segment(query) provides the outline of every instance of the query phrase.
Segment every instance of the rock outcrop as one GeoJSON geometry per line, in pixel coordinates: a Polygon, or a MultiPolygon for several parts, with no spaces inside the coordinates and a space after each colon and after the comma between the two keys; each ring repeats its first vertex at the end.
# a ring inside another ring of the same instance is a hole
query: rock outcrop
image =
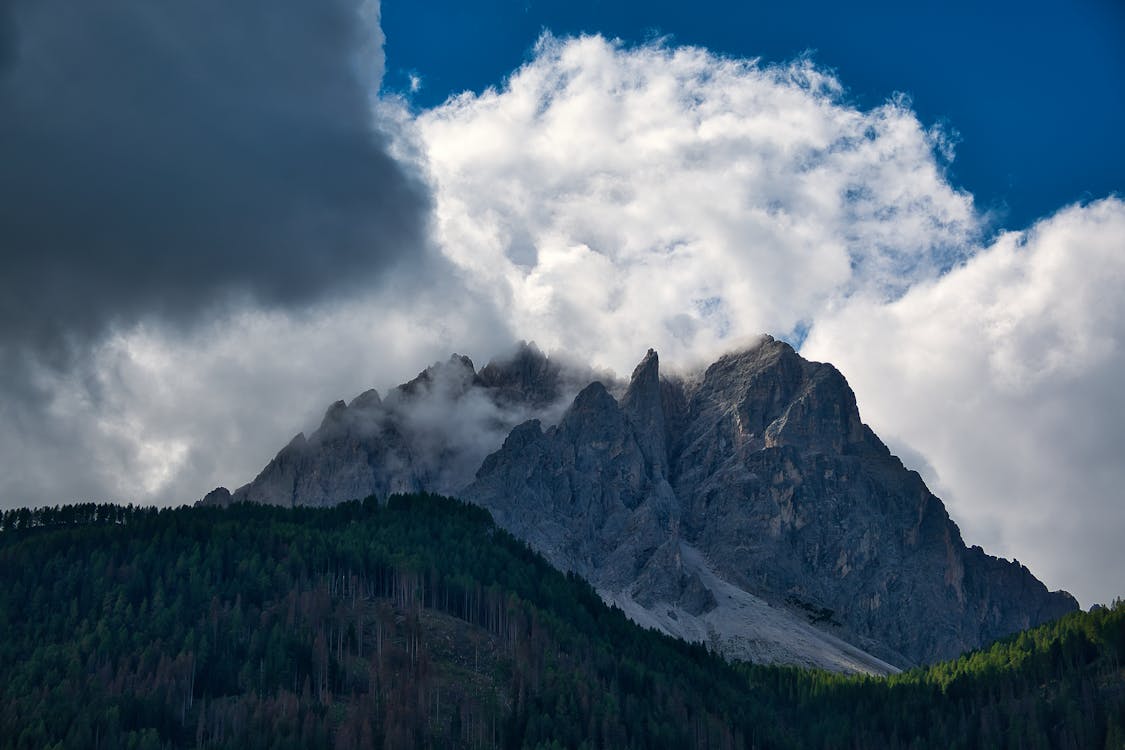
{"type": "Polygon", "coordinates": [[[709,641],[733,656],[853,671],[883,672],[949,657],[1074,610],[1078,604],[1066,592],[1050,592],[1024,567],[966,547],[956,525],[916,472],[907,469],[860,419],[854,395],[841,374],[830,365],[806,361],[786,344],[766,337],[758,345],[726,356],[691,378],[661,377],[657,353],[649,350],[627,384],[591,381],[563,408],[580,379],[529,347],[476,373],[469,359],[455,356],[380,399],[374,392],[332,406],[314,435],[296,437],[252,483],[233,493],[232,500],[322,504],[373,494],[423,490],[452,493],[488,508],[499,523],[561,567],[581,574],[636,620],[687,638],[709,641]]]}
{"type": "MultiPolygon", "coordinates": [[[[470,482],[485,457],[497,448],[514,426],[532,417],[555,420],[581,386],[593,377],[592,371],[547,358],[534,344],[521,343],[511,355],[489,363],[479,374],[470,358],[455,354],[447,361],[435,363],[410,381],[393,389],[382,399],[376,390],[369,390],[347,403],[339,400],[328,408],[320,425],[311,435],[297,434],[253,481],[231,493],[231,500],[284,505],[329,505],[373,494],[385,498],[388,494],[427,491],[453,495],[470,482]]],[[[208,495],[208,502],[222,502],[224,497],[208,495]]]]}

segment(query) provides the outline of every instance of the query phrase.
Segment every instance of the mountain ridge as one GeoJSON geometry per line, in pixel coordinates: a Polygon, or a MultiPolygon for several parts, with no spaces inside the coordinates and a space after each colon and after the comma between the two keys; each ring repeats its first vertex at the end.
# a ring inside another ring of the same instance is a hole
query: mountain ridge
{"type": "Polygon", "coordinates": [[[379,399],[377,394],[331,405],[319,430],[294,439],[254,480],[227,496],[211,493],[209,503],[246,500],[279,504],[328,504],[369,494],[427,491],[455,494],[488,509],[499,523],[563,569],[581,574],[634,619],[691,640],[706,640],[730,656],[850,671],[884,672],[949,657],[1078,608],[1066,592],[1050,592],[1023,567],[966,546],[942,504],[861,420],[852,390],[836,367],[803,359],[789,345],[768,336],[690,376],[662,376],[657,352],[650,349],[625,384],[557,363],[530,344],[476,372],[471,360],[455,355],[379,399]],[[809,647],[804,626],[811,626],[824,637],[809,647]],[[837,640],[867,655],[859,659],[837,640]]]}

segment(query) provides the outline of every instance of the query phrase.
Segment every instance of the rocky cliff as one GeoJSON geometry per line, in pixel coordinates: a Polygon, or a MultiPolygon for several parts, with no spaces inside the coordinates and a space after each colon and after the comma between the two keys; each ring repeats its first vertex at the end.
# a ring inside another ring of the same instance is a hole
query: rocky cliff
{"type": "Polygon", "coordinates": [[[381,399],[373,392],[333,405],[312,437],[297,436],[254,481],[234,493],[232,500],[316,504],[417,489],[452,493],[488,508],[499,522],[560,567],[583,575],[636,620],[687,638],[709,641],[735,657],[877,673],[948,657],[1073,610],[1077,602],[1065,592],[1049,592],[1026,568],[967,547],[942,504],[861,421],[852,391],[835,367],[804,360],[786,344],[766,337],[759,344],[727,356],[691,377],[661,377],[657,353],[649,350],[626,385],[597,379],[576,392],[584,373],[561,368],[531,346],[476,373],[467,357],[436,365],[381,399]]]}

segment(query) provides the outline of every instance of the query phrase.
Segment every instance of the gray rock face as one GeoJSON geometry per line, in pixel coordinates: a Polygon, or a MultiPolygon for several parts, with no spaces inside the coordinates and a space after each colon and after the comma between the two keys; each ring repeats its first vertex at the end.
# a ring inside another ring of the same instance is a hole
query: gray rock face
{"type": "Polygon", "coordinates": [[[595,385],[583,392],[558,427],[506,445],[487,460],[463,496],[490,509],[499,522],[546,553],[555,564],[580,572],[611,597],[621,592],[650,610],[657,601],[699,615],[715,604],[699,597],[699,572],[683,568],[680,552],[684,544],[700,551],[719,577],[773,605],[801,615],[887,662],[904,666],[951,657],[1013,631],[1063,615],[1078,606],[1065,592],[1051,593],[1024,568],[965,547],[957,527],[917,474],[905,468],[861,421],[851,389],[835,367],[803,360],[786,344],[767,338],[758,346],[722,358],[693,380],[659,379],[657,354],[650,352],[638,366],[620,405],[595,385]]]}
{"type": "Polygon", "coordinates": [[[946,658],[1078,608],[1066,592],[1050,592],[1023,567],[965,546],[957,527],[917,474],[906,469],[860,419],[853,392],[835,367],[804,360],[787,345],[767,337],[757,346],[725,356],[701,373],[686,379],[661,377],[656,352],[648,351],[618,401],[601,381],[587,384],[563,411],[558,405],[576,381],[531,346],[476,373],[467,357],[434,366],[381,400],[372,392],[330,408],[320,429],[307,440],[298,435],[252,483],[234,493],[233,500],[321,504],[374,494],[420,490],[452,492],[491,510],[498,523],[525,540],[558,567],[580,573],[636,620],[684,637],[708,640],[731,655],[851,671],[885,671],[946,658]],[[424,419],[428,408],[440,417],[424,419]]]}
{"type": "MultiPolygon", "coordinates": [[[[485,457],[500,445],[511,428],[531,417],[555,420],[580,386],[592,376],[586,369],[564,366],[548,358],[533,344],[521,344],[511,355],[488,364],[478,375],[470,358],[454,354],[448,361],[436,363],[381,398],[374,389],[359,395],[348,404],[340,400],[329,407],[319,428],[307,437],[300,433],[273,459],[253,481],[233,492],[230,500],[285,505],[329,505],[366,496],[425,491],[454,494],[469,482],[485,457]]],[[[223,497],[208,495],[208,502],[221,502],[223,497]]]]}
{"type": "Polygon", "coordinates": [[[707,554],[719,572],[746,589],[764,597],[826,612],[875,654],[901,664],[920,663],[951,657],[1008,633],[1071,612],[1078,604],[1067,593],[1051,593],[1024,568],[965,548],[959,530],[916,472],[908,471],[860,420],[853,393],[841,374],[830,365],[806,362],[784,343],[766,339],[758,348],[720,359],[689,396],[688,427],[674,448],[674,489],[683,504],[683,534],[707,554]]]}
{"type": "Polygon", "coordinates": [[[225,506],[230,504],[232,500],[231,492],[226,487],[218,487],[205,495],[199,503],[203,505],[212,505],[225,506]]]}

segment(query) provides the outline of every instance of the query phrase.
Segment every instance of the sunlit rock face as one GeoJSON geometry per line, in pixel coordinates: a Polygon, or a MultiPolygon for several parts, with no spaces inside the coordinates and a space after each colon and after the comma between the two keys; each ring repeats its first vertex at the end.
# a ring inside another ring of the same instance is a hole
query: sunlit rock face
{"type": "Polygon", "coordinates": [[[491,510],[497,522],[564,569],[581,574],[636,621],[694,640],[705,640],[732,656],[847,671],[882,672],[945,658],[1076,609],[1078,603],[1066,592],[1049,592],[1025,567],[965,547],[957,527],[915,471],[908,471],[862,421],[847,381],[832,365],[805,361],[788,345],[765,336],[758,344],[723,357],[701,373],[664,378],[655,351],[644,356],[628,383],[580,382],[591,372],[561,367],[530,345],[476,373],[471,360],[454,355],[381,399],[373,392],[333,405],[312,437],[297,436],[254,481],[233,493],[232,500],[322,505],[373,494],[423,490],[456,494],[491,510]]]}

